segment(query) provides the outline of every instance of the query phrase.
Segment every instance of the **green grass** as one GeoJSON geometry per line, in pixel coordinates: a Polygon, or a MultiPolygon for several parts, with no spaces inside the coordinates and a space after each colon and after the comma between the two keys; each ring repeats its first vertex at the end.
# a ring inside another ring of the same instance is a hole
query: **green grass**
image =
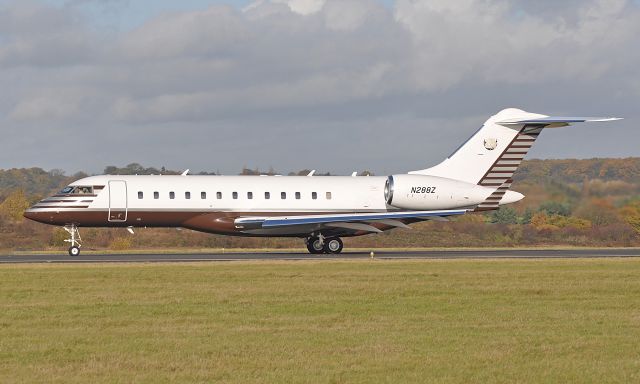
{"type": "Polygon", "coordinates": [[[248,262],[189,264],[67,265],[17,265],[0,267],[0,382],[233,382],[389,383],[406,382],[593,382],[638,382],[640,378],[640,260],[596,259],[586,260],[325,261],[317,262],[248,262]]]}

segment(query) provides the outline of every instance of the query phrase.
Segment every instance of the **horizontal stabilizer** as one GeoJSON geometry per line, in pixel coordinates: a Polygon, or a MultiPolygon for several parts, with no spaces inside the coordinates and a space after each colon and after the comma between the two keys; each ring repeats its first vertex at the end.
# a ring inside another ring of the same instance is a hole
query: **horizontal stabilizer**
{"type": "Polygon", "coordinates": [[[572,123],[593,122],[604,122],[622,120],[622,118],[612,117],[563,117],[549,116],[547,117],[528,119],[512,119],[501,121],[496,121],[497,124],[504,125],[519,125],[524,124],[528,125],[555,126],[559,127],[562,126],[566,126],[572,123]]]}

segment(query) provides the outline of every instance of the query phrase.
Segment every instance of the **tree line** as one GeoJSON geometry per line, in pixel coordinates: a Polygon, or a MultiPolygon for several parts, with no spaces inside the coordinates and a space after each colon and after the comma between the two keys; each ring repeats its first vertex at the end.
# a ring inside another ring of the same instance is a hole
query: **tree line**
{"type": "MultiPolygon", "coordinates": [[[[347,239],[349,246],[377,247],[388,246],[470,246],[474,247],[489,246],[583,245],[588,246],[640,246],[640,158],[621,159],[549,160],[525,160],[514,176],[513,189],[526,195],[522,201],[485,214],[464,215],[447,223],[427,222],[414,225],[415,230],[397,230],[390,233],[347,239]]],[[[13,250],[22,249],[28,250],[62,246],[66,234],[60,229],[24,220],[21,213],[29,206],[75,180],[88,175],[82,171],[69,176],[60,170],[46,171],[40,168],[0,169],[0,248],[13,250]]],[[[299,240],[283,239],[255,239],[219,236],[186,231],[159,229],[137,230],[135,237],[119,229],[92,229],[84,231],[83,237],[96,248],[201,247],[300,247],[299,240]]],[[[179,174],[183,171],[143,166],[136,162],[123,167],[109,166],[104,169],[104,174],[179,174]]],[[[243,167],[239,175],[279,174],[276,170],[243,167]]],[[[305,169],[287,174],[305,176],[311,171],[305,169]]],[[[216,170],[195,173],[203,175],[220,174],[216,170]]],[[[331,175],[326,171],[315,175],[331,175]]]]}

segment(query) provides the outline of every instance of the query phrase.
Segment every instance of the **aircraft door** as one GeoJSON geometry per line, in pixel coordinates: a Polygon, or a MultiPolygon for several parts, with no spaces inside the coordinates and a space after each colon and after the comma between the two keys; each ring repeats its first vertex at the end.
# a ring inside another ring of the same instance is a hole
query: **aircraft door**
{"type": "Polygon", "coordinates": [[[108,222],[125,222],[127,219],[127,186],[125,181],[117,180],[111,180],[109,183],[109,203],[108,222]]]}

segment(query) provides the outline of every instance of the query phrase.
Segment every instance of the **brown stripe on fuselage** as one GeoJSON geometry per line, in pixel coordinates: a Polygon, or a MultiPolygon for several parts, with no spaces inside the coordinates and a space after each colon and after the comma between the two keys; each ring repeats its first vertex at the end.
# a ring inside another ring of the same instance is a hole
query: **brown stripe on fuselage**
{"type": "MultiPolygon", "coordinates": [[[[180,227],[208,233],[231,235],[246,235],[241,230],[235,227],[235,219],[239,217],[260,217],[293,216],[328,214],[344,214],[349,212],[242,212],[178,211],[127,211],[127,221],[107,221],[108,210],[86,210],[34,211],[30,209],[25,212],[24,216],[32,220],[51,225],[62,225],[75,224],[81,227],[180,227]]],[[[42,207],[50,209],[52,207],[42,207]]]]}

